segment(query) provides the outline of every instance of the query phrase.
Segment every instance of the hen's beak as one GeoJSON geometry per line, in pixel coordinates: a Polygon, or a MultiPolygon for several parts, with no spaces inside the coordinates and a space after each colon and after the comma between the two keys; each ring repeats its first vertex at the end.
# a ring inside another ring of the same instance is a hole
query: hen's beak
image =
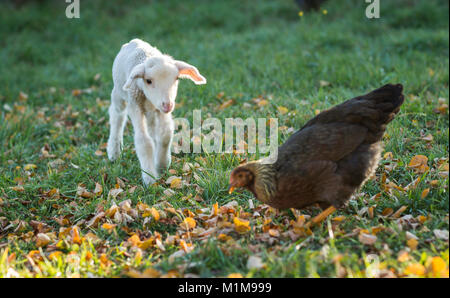
{"type": "Polygon", "coordinates": [[[229,188],[228,192],[230,193],[228,194],[232,194],[236,187],[234,185],[230,185],[229,188]]]}

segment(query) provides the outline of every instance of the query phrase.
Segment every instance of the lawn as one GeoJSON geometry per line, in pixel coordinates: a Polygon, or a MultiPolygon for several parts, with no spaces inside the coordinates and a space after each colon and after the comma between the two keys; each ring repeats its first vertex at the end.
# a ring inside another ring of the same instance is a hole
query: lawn
{"type": "Polygon", "coordinates": [[[38,4],[31,1],[16,9],[8,0],[0,3],[0,234],[0,277],[228,277],[340,277],[393,276],[448,277],[449,251],[448,235],[449,223],[448,165],[449,161],[449,26],[448,1],[428,0],[381,1],[381,19],[366,19],[364,1],[327,1],[321,11],[300,13],[293,0],[131,1],[81,1],[81,19],[66,19],[64,1],[49,1],[38,4]],[[147,188],[143,186],[130,122],[125,130],[124,150],[120,159],[114,162],[107,160],[105,145],[109,134],[108,114],[109,98],[112,87],[111,69],[114,58],[122,45],[137,36],[176,58],[194,64],[208,80],[208,85],[196,86],[186,79],[180,83],[174,116],[192,120],[192,110],[201,110],[204,117],[228,118],[267,117],[278,118],[280,144],[317,113],[345,100],[368,92],[389,82],[404,84],[405,102],[395,120],[389,125],[384,139],[385,149],[376,175],[341,209],[320,225],[305,230],[304,222],[321,211],[315,207],[299,211],[273,209],[256,201],[249,192],[227,193],[229,172],[244,159],[253,160],[259,156],[242,154],[173,154],[172,165],[156,184],[147,188]]]}

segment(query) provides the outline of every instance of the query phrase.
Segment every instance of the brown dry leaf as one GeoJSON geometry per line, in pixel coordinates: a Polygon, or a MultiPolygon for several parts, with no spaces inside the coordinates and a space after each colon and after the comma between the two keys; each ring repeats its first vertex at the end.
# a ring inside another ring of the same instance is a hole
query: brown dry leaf
{"type": "Polygon", "coordinates": [[[276,229],[269,229],[268,232],[270,236],[274,237],[278,237],[280,236],[280,232],[276,229]]]}
{"type": "Polygon", "coordinates": [[[319,83],[321,87],[325,87],[331,85],[331,83],[327,81],[323,80],[320,80],[319,83]]]}
{"type": "Polygon", "coordinates": [[[74,89],[76,90],[72,90],[72,96],[78,96],[82,94],[82,90],[80,89],[74,89]]]}
{"type": "Polygon", "coordinates": [[[114,202],[111,207],[105,212],[105,215],[111,218],[114,217],[115,213],[119,210],[119,208],[114,202]]]}
{"type": "Polygon", "coordinates": [[[415,155],[410,161],[408,165],[408,167],[415,169],[417,173],[423,173],[429,170],[429,168],[427,164],[428,163],[428,159],[426,156],[422,155],[415,155]]]}
{"type": "Polygon", "coordinates": [[[103,190],[103,189],[102,185],[96,182],[94,192],[95,195],[98,196],[102,194],[103,190]]]}
{"type": "Polygon", "coordinates": [[[24,192],[25,190],[23,186],[12,186],[14,187],[10,187],[10,189],[18,192],[24,192]]]}
{"type": "Polygon", "coordinates": [[[77,187],[77,192],[76,194],[81,197],[86,198],[90,198],[94,197],[94,194],[88,191],[84,185],[83,184],[79,184],[77,187]]]}
{"type": "Polygon", "coordinates": [[[96,156],[103,156],[105,153],[101,150],[96,150],[95,153],[96,156]]]}
{"type": "Polygon", "coordinates": [[[372,206],[368,208],[368,214],[371,219],[375,218],[374,217],[374,207],[372,206]]]}
{"type": "Polygon", "coordinates": [[[399,218],[402,213],[407,209],[407,206],[402,206],[393,214],[392,215],[393,218],[399,218]]]}
{"type": "Polygon", "coordinates": [[[113,197],[111,198],[115,198],[114,199],[118,196],[122,193],[123,193],[123,189],[119,188],[114,188],[110,190],[108,194],[108,198],[113,197]]]}
{"type": "Polygon", "coordinates": [[[391,216],[389,215],[393,214],[393,209],[391,208],[386,208],[382,211],[382,215],[388,217],[386,216],[391,216]]]}
{"type": "Polygon", "coordinates": [[[442,230],[437,229],[433,230],[434,235],[438,238],[443,240],[448,241],[449,239],[449,231],[447,230],[442,230]]]}
{"type": "Polygon", "coordinates": [[[421,140],[423,140],[427,142],[432,142],[433,140],[433,136],[430,134],[426,135],[426,136],[421,138],[421,140]]]}
{"type": "Polygon", "coordinates": [[[377,236],[369,234],[364,233],[360,233],[358,238],[360,242],[366,245],[373,245],[377,240],[377,236]]]}
{"type": "Polygon", "coordinates": [[[41,247],[46,246],[49,242],[50,244],[51,238],[49,236],[43,233],[38,233],[36,236],[36,238],[35,243],[37,247],[41,247]]]}

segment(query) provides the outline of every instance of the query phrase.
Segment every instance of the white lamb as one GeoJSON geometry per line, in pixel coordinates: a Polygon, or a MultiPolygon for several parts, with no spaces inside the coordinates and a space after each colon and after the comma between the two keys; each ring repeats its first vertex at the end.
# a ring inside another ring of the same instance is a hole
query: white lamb
{"type": "Polygon", "coordinates": [[[160,51],[149,44],[139,39],[134,39],[123,45],[114,61],[112,71],[114,86],[111,96],[111,105],[109,109],[110,121],[110,134],[107,149],[109,160],[116,160],[120,154],[123,143],[123,132],[126,122],[128,113],[134,129],[134,138],[137,155],[140,162],[144,184],[152,184],[160,172],[169,167],[171,160],[170,146],[172,141],[174,126],[171,114],[175,105],[179,78],[189,78],[196,84],[206,84],[206,80],[199,72],[197,68],[182,61],[178,61],[167,55],[163,55],[160,51]]]}

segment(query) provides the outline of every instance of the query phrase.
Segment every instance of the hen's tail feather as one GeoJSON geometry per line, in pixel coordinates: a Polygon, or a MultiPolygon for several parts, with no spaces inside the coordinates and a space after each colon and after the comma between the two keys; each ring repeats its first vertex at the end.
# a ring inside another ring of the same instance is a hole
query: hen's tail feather
{"type": "Polygon", "coordinates": [[[373,143],[381,140],[386,128],[387,124],[391,122],[395,117],[404,101],[404,97],[402,93],[404,87],[400,84],[392,85],[393,84],[388,84],[365,95],[358,98],[358,100],[363,100],[372,102],[372,108],[376,113],[378,119],[375,121],[366,118],[361,121],[361,124],[367,127],[369,131],[366,139],[366,143],[373,143]]]}
{"type": "Polygon", "coordinates": [[[328,110],[324,111],[306,123],[302,129],[316,124],[340,123],[344,122],[351,124],[362,125],[368,129],[368,133],[365,142],[369,144],[377,142],[382,138],[387,124],[393,120],[395,116],[399,111],[404,99],[402,92],[404,87],[400,84],[388,84],[367,94],[349,100],[328,110]]]}

